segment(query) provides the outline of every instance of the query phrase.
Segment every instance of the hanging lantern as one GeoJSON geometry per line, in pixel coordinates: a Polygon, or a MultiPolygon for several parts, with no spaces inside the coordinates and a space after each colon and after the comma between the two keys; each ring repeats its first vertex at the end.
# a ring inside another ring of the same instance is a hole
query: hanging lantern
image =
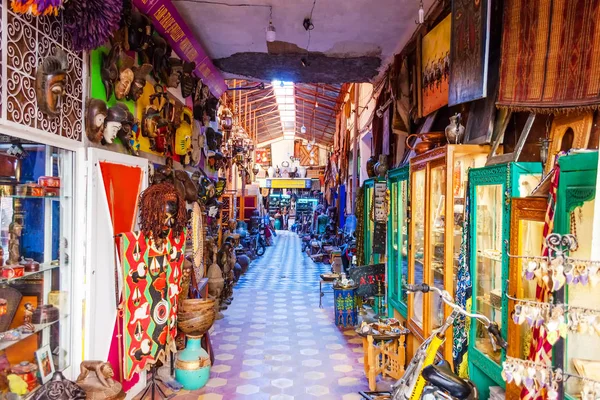
{"type": "Polygon", "coordinates": [[[223,130],[230,133],[233,127],[233,116],[232,112],[228,109],[225,109],[222,114],[221,118],[222,126],[223,130]]]}

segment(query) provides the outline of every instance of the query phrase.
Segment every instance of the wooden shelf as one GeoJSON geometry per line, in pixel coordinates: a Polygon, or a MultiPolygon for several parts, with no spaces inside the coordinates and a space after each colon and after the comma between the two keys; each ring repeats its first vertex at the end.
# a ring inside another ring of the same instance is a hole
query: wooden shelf
{"type": "Polygon", "coordinates": [[[35,334],[40,332],[49,327],[69,317],[69,314],[65,314],[60,316],[58,320],[45,324],[34,324],[35,329],[32,333],[28,334],[23,334],[18,340],[10,341],[0,342],[0,351],[4,350],[19,342],[28,338],[35,334]]]}
{"type": "Polygon", "coordinates": [[[23,276],[10,278],[0,278],[0,283],[7,283],[9,284],[14,281],[27,278],[33,275],[41,273],[60,267],[60,265],[48,264],[40,264],[40,268],[38,271],[30,272],[25,272],[23,276]]]}

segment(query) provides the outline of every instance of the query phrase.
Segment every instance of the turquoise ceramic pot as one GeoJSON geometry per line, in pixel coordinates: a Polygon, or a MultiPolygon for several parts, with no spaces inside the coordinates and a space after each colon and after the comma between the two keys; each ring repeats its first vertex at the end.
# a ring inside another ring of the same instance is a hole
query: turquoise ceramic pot
{"type": "Polygon", "coordinates": [[[210,377],[210,359],[208,354],[201,346],[201,337],[188,336],[186,348],[178,353],[175,363],[175,379],[187,390],[197,390],[205,386],[210,377]]]}

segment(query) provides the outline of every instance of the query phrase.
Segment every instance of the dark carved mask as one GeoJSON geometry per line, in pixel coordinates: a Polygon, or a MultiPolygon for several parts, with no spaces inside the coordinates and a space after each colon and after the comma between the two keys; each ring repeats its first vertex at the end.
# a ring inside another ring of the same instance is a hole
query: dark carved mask
{"type": "Polygon", "coordinates": [[[182,97],[186,98],[191,96],[198,82],[197,78],[193,77],[193,72],[195,69],[195,63],[191,62],[192,63],[184,62],[183,69],[181,81],[181,89],[182,97]]]}
{"type": "Polygon", "coordinates": [[[114,88],[115,83],[119,77],[119,71],[117,66],[117,62],[121,54],[121,44],[115,44],[111,49],[108,55],[103,55],[102,59],[101,74],[102,81],[104,85],[105,89],[106,99],[108,101],[112,95],[114,88]]]}
{"type": "Polygon", "coordinates": [[[148,75],[152,70],[152,64],[143,64],[138,67],[133,67],[134,79],[131,88],[129,92],[128,99],[136,101],[140,98],[143,93],[144,88],[146,84],[146,80],[148,75]]]}
{"type": "Polygon", "coordinates": [[[133,114],[128,110],[126,119],[122,122],[122,126],[117,135],[130,155],[139,155],[138,151],[134,148],[132,144],[133,134],[133,129],[136,124],[136,122],[133,114]]]}
{"type": "Polygon", "coordinates": [[[139,52],[146,50],[149,46],[151,42],[153,31],[153,27],[150,19],[138,11],[134,9],[131,15],[127,31],[127,37],[130,49],[134,51],[139,52]]]}
{"type": "Polygon", "coordinates": [[[43,113],[52,117],[59,115],[61,110],[65,94],[66,78],[68,67],[68,62],[67,55],[60,49],[54,56],[50,56],[44,59],[37,69],[36,76],[36,94],[38,107],[43,113]]]}
{"type": "Polygon", "coordinates": [[[108,111],[106,104],[103,100],[90,98],[86,104],[86,113],[85,126],[87,139],[95,143],[100,143],[102,139],[103,135],[105,119],[106,119],[108,111]]]}
{"type": "Polygon", "coordinates": [[[122,103],[117,103],[108,109],[107,117],[106,117],[104,125],[103,137],[102,144],[111,144],[117,136],[122,127],[124,121],[127,121],[128,117],[129,111],[126,105],[122,103]]]}
{"type": "Polygon", "coordinates": [[[182,79],[183,71],[183,65],[180,59],[174,58],[170,58],[170,73],[167,79],[167,86],[174,88],[178,87],[182,79]]]}

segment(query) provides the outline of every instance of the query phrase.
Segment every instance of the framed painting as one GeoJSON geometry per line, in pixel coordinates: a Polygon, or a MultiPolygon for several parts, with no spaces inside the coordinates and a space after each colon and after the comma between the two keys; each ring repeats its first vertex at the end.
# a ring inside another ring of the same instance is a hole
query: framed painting
{"type": "Polygon", "coordinates": [[[487,96],[488,65],[489,48],[491,0],[452,0],[450,55],[452,61],[450,69],[448,103],[451,106],[484,98],[487,96]]]}
{"type": "Polygon", "coordinates": [[[422,115],[426,116],[432,112],[448,104],[448,98],[450,67],[450,57],[451,15],[449,15],[422,38],[422,74],[421,78],[422,84],[422,115]]]}

